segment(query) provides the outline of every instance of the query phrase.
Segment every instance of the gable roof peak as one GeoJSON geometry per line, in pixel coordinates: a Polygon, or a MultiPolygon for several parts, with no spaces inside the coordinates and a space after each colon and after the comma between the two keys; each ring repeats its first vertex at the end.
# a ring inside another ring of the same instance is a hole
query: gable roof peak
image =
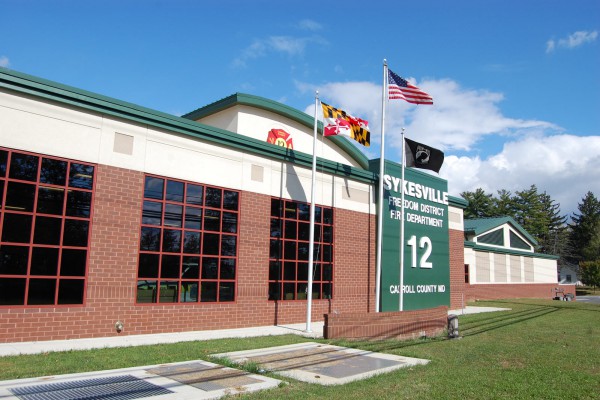
{"type": "Polygon", "coordinates": [[[493,230],[507,224],[511,225],[513,229],[529,240],[534,246],[539,243],[513,218],[509,216],[504,216],[500,217],[488,217],[472,219],[464,219],[464,231],[478,236],[483,233],[493,230]]]}

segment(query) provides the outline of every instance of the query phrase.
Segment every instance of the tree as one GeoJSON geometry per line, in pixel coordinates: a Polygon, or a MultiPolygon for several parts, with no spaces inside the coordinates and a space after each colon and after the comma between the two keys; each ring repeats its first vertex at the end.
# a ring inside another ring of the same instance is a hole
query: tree
{"type": "Polygon", "coordinates": [[[464,192],[460,195],[470,203],[464,212],[465,218],[477,218],[510,216],[522,226],[538,243],[538,251],[548,254],[556,255],[562,258],[572,253],[566,221],[567,217],[560,214],[560,205],[553,200],[546,192],[539,193],[536,185],[531,185],[529,189],[516,192],[514,196],[507,190],[498,190],[496,198],[486,193],[480,188],[473,192],[464,192]]]}
{"type": "Polygon", "coordinates": [[[469,203],[464,212],[464,218],[468,219],[471,218],[483,218],[493,216],[493,205],[494,207],[493,196],[490,194],[486,194],[482,188],[479,188],[474,192],[465,191],[460,194],[469,203]]]}
{"type": "Polygon", "coordinates": [[[574,213],[572,218],[571,231],[571,244],[574,250],[576,260],[587,261],[592,261],[600,259],[600,202],[590,190],[578,205],[579,213],[574,213]]]}
{"type": "Polygon", "coordinates": [[[537,240],[544,233],[546,225],[546,221],[539,195],[536,185],[532,185],[529,189],[521,191],[517,191],[514,198],[515,210],[515,220],[530,234],[537,240]]]}
{"type": "Polygon", "coordinates": [[[568,238],[565,233],[567,227],[566,223],[567,217],[560,214],[560,205],[553,200],[546,192],[539,193],[536,185],[532,185],[528,190],[518,191],[513,199],[515,214],[514,218],[523,228],[535,238],[538,243],[537,251],[548,254],[556,255],[562,258],[562,256],[569,253],[568,238]]]}
{"type": "Polygon", "coordinates": [[[545,226],[538,238],[539,247],[539,251],[548,254],[556,255],[561,257],[570,252],[570,248],[568,238],[566,234],[567,228],[566,222],[567,216],[560,216],[560,205],[553,200],[546,192],[539,195],[545,226]]]}
{"type": "Polygon", "coordinates": [[[583,251],[583,255],[584,259],[591,260],[600,260],[600,230],[597,229],[596,233],[590,242],[588,247],[583,251]]]}
{"type": "Polygon", "coordinates": [[[571,235],[571,229],[570,225],[566,224],[563,229],[557,230],[554,242],[554,246],[555,250],[550,253],[559,256],[558,263],[559,269],[564,266],[569,268],[574,271],[575,271],[579,277],[579,265],[576,259],[573,247],[570,239],[571,235]]]}
{"type": "Polygon", "coordinates": [[[498,196],[494,200],[494,216],[500,217],[505,216],[515,217],[516,208],[515,203],[514,197],[512,196],[511,192],[504,189],[497,191],[498,196]]]}
{"type": "Polygon", "coordinates": [[[590,286],[599,287],[600,285],[600,259],[595,261],[584,261],[580,263],[580,278],[583,283],[590,286]]]}

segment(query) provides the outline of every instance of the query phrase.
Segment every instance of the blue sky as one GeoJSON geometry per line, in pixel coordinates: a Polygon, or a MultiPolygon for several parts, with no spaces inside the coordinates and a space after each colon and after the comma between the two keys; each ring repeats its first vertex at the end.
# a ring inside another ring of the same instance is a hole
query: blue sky
{"type": "Polygon", "coordinates": [[[434,96],[434,106],[416,106],[400,101],[390,102],[386,114],[386,157],[400,162],[400,129],[405,126],[408,138],[442,149],[447,156],[440,175],[448,180],[451,195],[481,187],[491,194],[502,188],[515,192],[535,185],[561,204],[562,214],[571,214],[588,190],[600,197],[600,29],[600,4],[598,0],[377,1],[347,1],[343,2],[254,0],[189,1],[177,0],[63,1],[0,0],[0,65],[23,72],[173,114],[180,115],[239,91],[283,102],[311,114],[317,89],[322,100],[370,121],[373,145],[364,152],[373,159],[380,155],[382,62],[385,57],[391,69],[434,96]]]}

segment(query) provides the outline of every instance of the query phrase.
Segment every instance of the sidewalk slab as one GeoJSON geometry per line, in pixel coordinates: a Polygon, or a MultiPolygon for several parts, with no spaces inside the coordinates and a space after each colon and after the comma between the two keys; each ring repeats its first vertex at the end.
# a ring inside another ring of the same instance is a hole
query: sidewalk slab
{"type": "Polygon", "coordinates": [[[323,338],[323,321],[313,322],[311,332],[306,332],[304,324],[295,324],[275,326],[266,326],[232,329],[197,331],[173,333],[149,334],[77,339],[29,342],[0,343],[0,357],[7,356],[14,356],[24,354],[37,354],[49,352],[124,347],[182,342],[231,338],[239,338],[293,334],[299,335],[311,338],[323,338]]]}
{"type": "Polygon", "coordinates": [[[451,310],[447,311],[449,315],[458,315],[456,316],[470,314],[483,313],[501,311],[509,311],[512,309],[508,308],[489,307],[477,306],[467,306],[461,309],[451,310]]]}
{"type": "Polygon", "coordinates": [[[7,400],[72,400],[84,398],[119,400],[132,399],[175,400],[195,400],[218,399],[227,395],[233,395],[277,387],[282,381],[204,361],[196,361],[164,364],[94,372],[4,381],[0,381],[0,399],[7,400]]]}
{"type": "Polygon", "coordinates": [[[211,356],[218,358],[225,358],[240,364],[250,362],[256,363],[265,370],[287,377],[306,382],[324,385],[338,385],[407,367],[427,364],[429,360],[420,359],[367,351],[311,342],[251,350],[217,354],[211,356]]]}

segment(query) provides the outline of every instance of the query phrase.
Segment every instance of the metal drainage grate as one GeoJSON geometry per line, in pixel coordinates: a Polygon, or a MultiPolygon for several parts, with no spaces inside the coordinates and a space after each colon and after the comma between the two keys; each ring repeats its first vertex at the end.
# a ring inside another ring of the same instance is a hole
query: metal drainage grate
{"type": "Polygon", "coordinates": [[[65,382],[22,387],[8,389],[21,400],[121,400],[136,399],[172,393],[174,392],[130,375],[124,375],[111,377],[65,382]]]}

